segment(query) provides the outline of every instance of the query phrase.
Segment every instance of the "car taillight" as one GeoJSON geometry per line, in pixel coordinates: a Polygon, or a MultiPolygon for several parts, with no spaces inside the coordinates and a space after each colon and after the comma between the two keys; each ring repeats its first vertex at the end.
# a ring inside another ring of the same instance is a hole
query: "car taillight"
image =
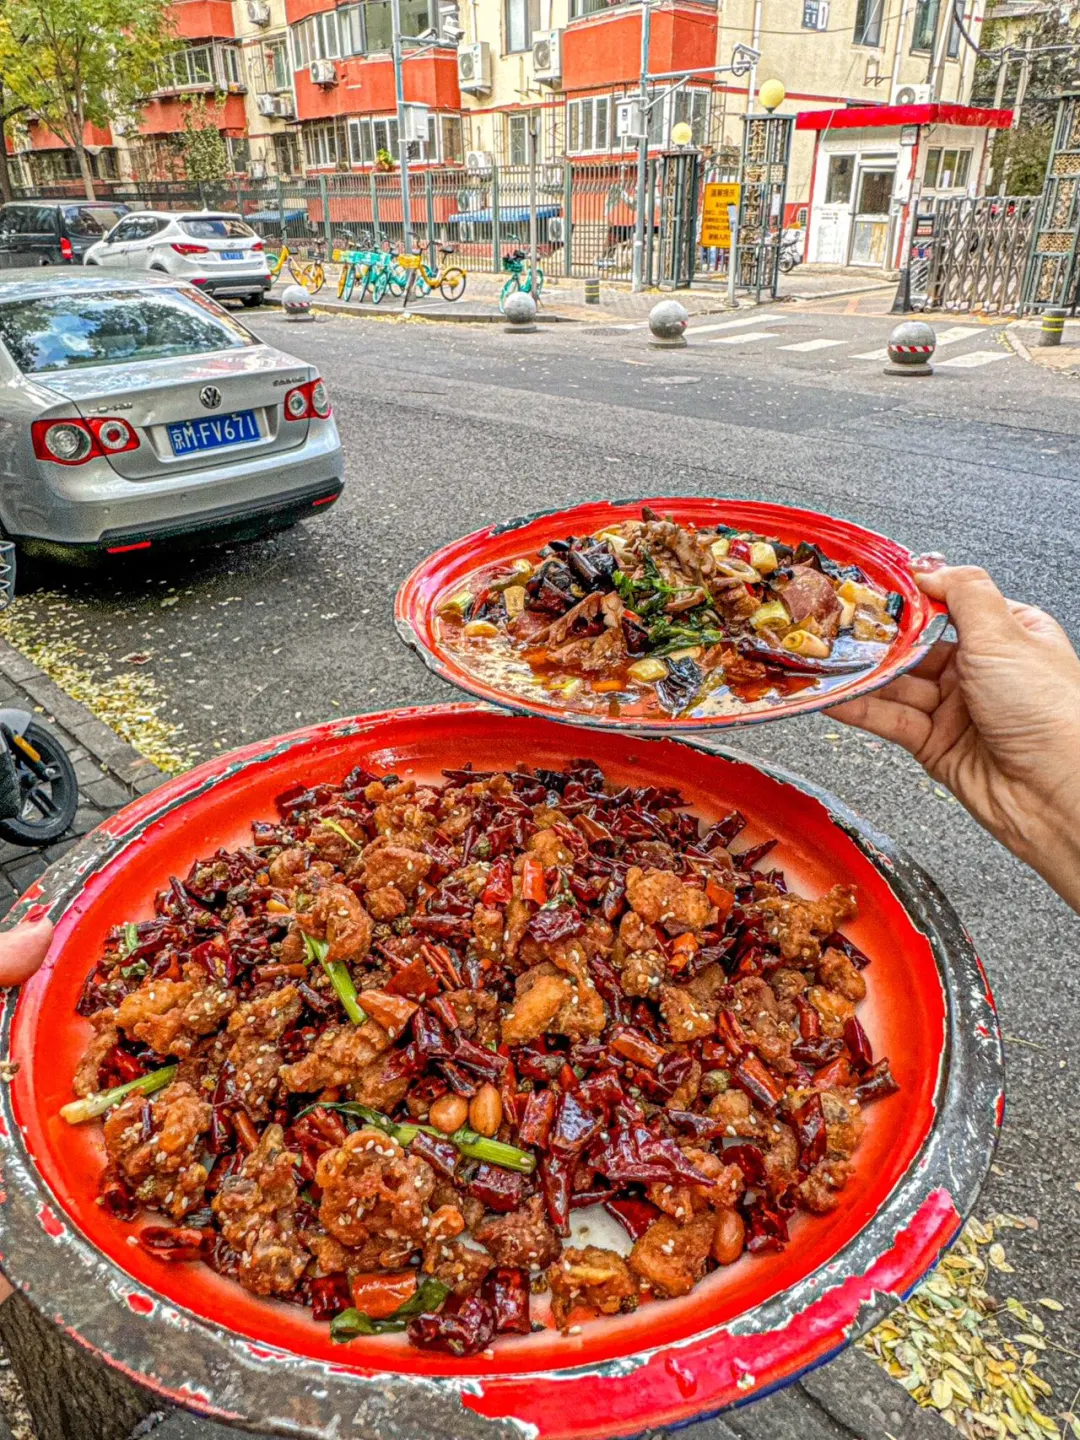
{"type": "Polygon", "coordinates": [[[209,247],[201,245],[186,243],[177,243],[173,242],[171,247],[178,254],[184,255],[209,254],[209,247]]]}
{"type": "Polygon", "coordinates": [[[264,250],[264,243],[261,241],[255,241],[250,247],[252,251],[260,252],[264,250]]]}
{"type": "Polygon", "coordinates": [[[61,237],[60,244],[60,252],[63,259],[67,260],[71,260],[74,254],[72,245],[70,239],[66,237],[61,237]]]}
{"type": "Polygon", "coordinates": [[[138,435],[126,420],[110,417],[96,417],[88,421],[80,419],[40,420],[32,422],[32,444],[36,458],[64,465],[80,465],[92,459],[138,448],[140,443],[138,435]]]}
{"type": "Polygon", "coordinates": [[[296,421],[313,418],[327,418],[332,411],[328,393],[321,377],[288,392],[284,400],[285,418],[296,421]]]}

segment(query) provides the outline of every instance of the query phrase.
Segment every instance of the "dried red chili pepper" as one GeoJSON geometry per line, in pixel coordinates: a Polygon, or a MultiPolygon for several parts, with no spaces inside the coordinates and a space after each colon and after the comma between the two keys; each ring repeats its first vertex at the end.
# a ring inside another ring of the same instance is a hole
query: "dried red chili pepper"
{"type": "Polygon", "coordinates": [[[873,1051],[871,1043],[863,1027],[857,1017],[853,1015],[846,1021],[844,1028],[844,1041],[850,1054],[854,1068],[861,1073],[870,1070],[874,1063],[873,1051]]]}
{"type": "Polygon", "coordinates": [[[662,1212],[652,1203],[643,1199],[623,1198],[604,1201],[604,1209],[620,1223],[632,1240],[636,1241],[642,1237],[662,1212]]]}
{"type": "Polygon", "coordinates": [[[667,1053],[663,1047],[656,1044],[639,1031],[626,1025],[617,1029],[610,1043],[610,1049],[630,1060],[649,1069],[655,1069],[667,1053]]]}
{"type": "Polygon", "coordinates": [[[531,1332],[529,1278],[523,1268],[500,1266],[492,1270],[485,1279],[483,1293],[493,1311],[495,1333],[525,1335],[531,1332]]]}
{"type": "Polygon", "coordinates": [[[744,1056],[731,1072],[731,1079],[749,1096],[752,1101],[771,1113],[775,1110],[784,1093],[784,1086],[768,1069],[758,1056],[752,1053],[744,1056]]]}
{"type": "Polygon", "coordinates": [[[855,1098],[862,1104],[891,1095],[900,1089],[891,1072],[888,1059],[884,1058],[876,1063],[855,1087],[855,1098]]]}
{"type": "Polygon", "coordinates": [[[790,1120],[795,1132],[799,1147],[799,1169],[804,1175],[825,1157],[827,1140],[826,1122],[820,1094],[815,1093],[791,1113],[790,1120]]]}
{"type": "Polygon", "coordinates": [[[510,857],[504,857],[497,860],[493,866],[481,897],[481,902],[486,908],[505,906],[513,896],[513,863],[510,857]]]}
{"type": "Polygon", "coordinates": [[[518,1127],[518,1138],[521,1145],[532,1145],[542,1149],[547,1149],[551,1129],[554,1119],[557,1101],[557,1095],[551,1090],[533,1090],[527,1095],[523,1114],[518,1127]]]}

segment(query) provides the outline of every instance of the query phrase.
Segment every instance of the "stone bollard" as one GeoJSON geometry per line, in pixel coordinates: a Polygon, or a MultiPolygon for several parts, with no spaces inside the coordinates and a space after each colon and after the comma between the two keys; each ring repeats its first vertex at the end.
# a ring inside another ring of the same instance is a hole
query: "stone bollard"
{"type": "Polygon", "coordinates": [[[1036,343],[1040,347],[1051,347],[1060,345],[1064,331],[1064,322],[1070,312],[1064,309],[1048,309],[1043,312],[1040,332],[1036,343]]]}
{"type": "Polygon", "coordinates": [[[928,376],[933,374],[930,360],[936,348],[936,336],[932,327],[924,321],[911,320],[900,323],[892,332],[887,343],[887,353],[891,363],[883,369],[886,375],[907,377],[928,376]]]}
{"type": "Polygon", "coordinates": [[[519,291],[511,294],[504,303],[504,316],[508,323],[504,327],[505,333],[519,334],[532,333],[537,330],[536,320],[537,306],[531,294],[519,291]]]}
{"type": "Polygon", "coordinates": [[[586,278],[584,285],[584,299],[586,304],[600,305],[600,280],[598,276],[586,278]]]}
{"type": "Polygon", "coordinates": [[[304,288],[296,284],[287,287],[282,294],[282,303],[287,319],[295,321],[313,321],[315,317],[312,313],[312,297],[304,288]]]}
{"type": "Polygon", "coordinates": [[[649,342],[651,348],[687,348],[685,333],[689,316],[683,305],[673,299],[660,302],[651,309],[648,322],[652,337],[649,342]]]}

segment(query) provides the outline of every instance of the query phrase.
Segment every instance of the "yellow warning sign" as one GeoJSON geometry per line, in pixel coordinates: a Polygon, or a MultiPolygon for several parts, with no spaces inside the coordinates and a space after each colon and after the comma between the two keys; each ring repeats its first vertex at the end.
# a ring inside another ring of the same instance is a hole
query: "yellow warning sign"
{"type": "Polygon", "coordinates": [[[729,249],[731,245],[731,231],[729,206],[738,207],[740,195],[740,184],[711,182],[704,185],[702,208],[701,234],[700,243],[702,247],[711,248],[729,249]]]}

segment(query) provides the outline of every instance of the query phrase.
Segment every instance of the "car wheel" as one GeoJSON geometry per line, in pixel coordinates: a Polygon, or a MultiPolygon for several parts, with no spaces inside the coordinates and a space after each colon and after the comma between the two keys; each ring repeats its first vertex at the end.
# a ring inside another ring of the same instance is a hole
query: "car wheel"
{"type": "Polygon", "coordinates": [[[261,291],[242,297],[244,306],[248,308],[254,308],[262,305],[264,301],[264,292],[261,291]]]}

